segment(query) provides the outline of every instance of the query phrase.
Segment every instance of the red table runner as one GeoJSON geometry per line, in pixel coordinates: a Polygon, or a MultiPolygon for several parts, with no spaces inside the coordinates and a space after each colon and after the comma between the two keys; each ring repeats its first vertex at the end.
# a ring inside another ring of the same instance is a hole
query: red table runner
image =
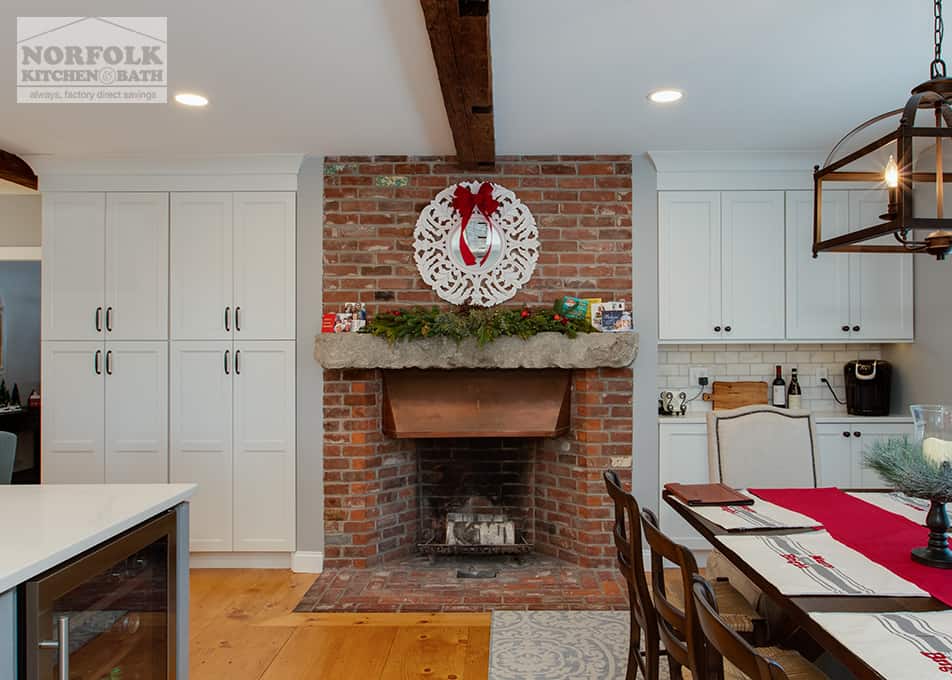
{"type": "Polygon", "coordinates": [[[911,548],[926,546],[929,530],[907,519],[847,494],[836,488],[812,489],[749,489],[750,492],[767,501],[808,516],[822,524],[832,537],[908,581],[913,583],[947,605],[952,606],[952,571],[929,567],[913,562],[910,556],[911,548]]]}

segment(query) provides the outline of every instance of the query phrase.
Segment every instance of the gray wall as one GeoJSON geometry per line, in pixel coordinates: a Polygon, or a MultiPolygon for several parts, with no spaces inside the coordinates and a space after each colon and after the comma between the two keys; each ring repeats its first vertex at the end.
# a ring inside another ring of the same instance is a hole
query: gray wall
{"type": "Polygon", "coordinates": [[[306,157],[299,172],[297,202],[297,341],[296,345],[297,433],[297,551],[319,551],[323,549],[323,467],[322,452],[323,430],[323,382],[322,371],[313,356],[314,337],[320,332],[322,299],[323,157],[306,157]]]}
{"type": "Polygon", "coordinates": [[[915,342],[910,344],[884,345],[884,358],[894,363],[892,399],[892,410],[896,413],[908,414],[908,406],[913,403],[952,404],[952,365],[949,361],[952,344],[952,296],[949,292],[952,281],[952,260],[938,261],[926,255],[914,255],[915,269],[915,342]]]}
{"type": "Polygon", "coordinates": [[[41,197],[37,195],[0,195],[0,246],[13,246],[20,247],[41,245],[41,197]]]}
{"type": "Polygon", "coordinates": [[[3,354],[0,374],[11,391],[14,383],[19,384],[21,401],[25,403],[31,389],[39,386],[40,374],[40,261],[0,261],[0,302],[3,308],[3,354]]]}
{"type": "Polygon", "coordinates": [[[657,260],[658,249],[657,232],[657,172],[646,154],[636,154],[633,158],[633,299],[634,324],[639,334],[639,351],[634,365],[633,482],[633,493],[642,505],[657,510],[659,473],[658,469],[659,441],[657,417],[658,293],[657,260]]]}

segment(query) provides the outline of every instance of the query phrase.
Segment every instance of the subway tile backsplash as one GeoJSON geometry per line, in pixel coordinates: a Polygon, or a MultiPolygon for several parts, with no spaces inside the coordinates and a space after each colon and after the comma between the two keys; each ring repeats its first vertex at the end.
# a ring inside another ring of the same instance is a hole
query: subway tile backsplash
{"type": "MultiPolygon", "coordinates": [[[[840,399],[845,399],[843,367],[846,362],[855,359],[882,359],[882,346],[878,344],[782,344],[716,344],[694,345],[660,344],[658,356],[658,390],[686,391],[690,397],[698,393],[699,387],[690,384],[689,372],[692,367],[708,367],[711,380],[772,382],[776,364],[782,365],[784,378],[789,385],[791,368],[797,368],[802,391],[803,407],[817,412],[846,413],[845,407],[836,403],[826,386],[817,380],[816,368],[826,367],[831,383],[840,399]]],[[[689,412],[709,411],[712,404],[699,398],[689,404],[689,412]]]]}

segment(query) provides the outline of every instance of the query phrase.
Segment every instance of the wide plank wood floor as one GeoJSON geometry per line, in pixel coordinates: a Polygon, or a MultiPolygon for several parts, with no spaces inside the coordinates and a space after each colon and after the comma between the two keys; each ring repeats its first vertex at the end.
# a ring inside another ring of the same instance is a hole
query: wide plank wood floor
{"type": "Polygon", "coordinates": [[[335,614],[293,613],[293,609],[316,577],[279,570],[221,570],[203,569],[191,571],[190,646],[190,675],[193,680],[286,680],[307,679],[345,680],[487,680],[488,672],[490,614],[335,614]]]}

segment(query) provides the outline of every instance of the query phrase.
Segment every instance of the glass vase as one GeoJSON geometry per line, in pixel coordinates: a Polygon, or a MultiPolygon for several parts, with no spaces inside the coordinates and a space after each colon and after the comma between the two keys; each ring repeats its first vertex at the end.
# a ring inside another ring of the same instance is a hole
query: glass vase
{"type": "MultiPolygon", "coordinates": [[[[952,407],[934,404],[917,404],[910,407],[915,427],[915,443],[921,444],[924,456],[941,465],[948,465],[952,460],[952,407]]],[[[913,560],[925,565],[940,568],[952,569],[952,552],[948,544],[949,517],[944,503],[934,499],[929,499],[931,504],[927,517],[926,524],[930,532],[927,546],[913,549],[911,555],[913,560]]]]}

